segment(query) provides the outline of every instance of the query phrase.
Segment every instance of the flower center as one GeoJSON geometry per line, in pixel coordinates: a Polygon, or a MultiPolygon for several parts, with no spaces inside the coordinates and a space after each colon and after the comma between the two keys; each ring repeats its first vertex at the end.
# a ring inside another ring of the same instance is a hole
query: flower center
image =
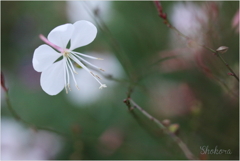
{"type": "Polygon", "coordinates": [[[63,54],[64,57],[68,58],[70,53],[66,51],[64,51],[63,54]]]}

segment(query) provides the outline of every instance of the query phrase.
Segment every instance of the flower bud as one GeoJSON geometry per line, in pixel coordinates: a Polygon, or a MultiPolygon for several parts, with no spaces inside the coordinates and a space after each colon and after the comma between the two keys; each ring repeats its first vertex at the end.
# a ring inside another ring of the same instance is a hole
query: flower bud
{"type": "Polygon", "coordinates": [[[178,134],[179,132],[179,127],[180,129],[179,124],[171,124],[168,128],[170,132],[175,133],[173,134],[178,134]]]}
{"type": "Polygon", "coordinates": [[[162,124],[165,126],[169,126],[171,122],[169,119],[166,119],[162,121],[162,124]]]}
{"type": "Polygon", "coordinates": [[[216,48],[216,51],[223,54],[223,53],[227,52],[228,48],[229,47],[224,46],[220,46],[217,50],[216,48]]]}

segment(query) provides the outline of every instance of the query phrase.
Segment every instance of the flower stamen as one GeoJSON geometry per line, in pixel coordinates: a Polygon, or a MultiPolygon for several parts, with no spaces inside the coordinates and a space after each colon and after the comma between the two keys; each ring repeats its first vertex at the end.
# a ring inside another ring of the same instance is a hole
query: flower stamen
{"type": "Polygon", "coordinates": [[[79,56],[74,52],[73,54],[72,52],[72,55],[84,62],[95,68],[99,70],[104,71],[104,70],[100,68],[97,66],[96,66],[85,60],[79,56]]]}
{"type": "Polygon", "coordinates": [[[64,79],[65,85],[66,93],[68,93],[67,86],[71,92],[71,90],[69,84],[69,71],[67,70],[69,70],[67,66],[67,59],[68,58],[64,57],[64,65],[65,63],[64,67],[65,73],[64,72],[64,77],[65,81],[64,79]]]}
{"type": "Polygon", "coordinates": [[[76,87],[77,85],[77,84],[73,71],[75,69],[72,69],[70,64],[71,60],[68,58],[66,61],[66,63],[72,75],[75,85],[76,87]]]}
{"type": "Polygon", "coordinates": [[[83,56],[84,57],[90,58],[91,59],[104,60],[104,59],[91,56],[83,54],[77,52],[71,51],[71,53],[72,53],[83,56]]]}
{"type": "MultiPolygon", "coordinates": [[[[66,84],[66,66],[64,65],[63,69],[64,67],[64,85],[66,93],[68,94],[68,92],[66,84]]],[[[64,60],[65,62],[65,59],[64,60]]]]}
{"type": "Polygon", "coordinates": [[[99,79],[101,79],[98,75],[94,75],[99,79]]]}
{"type": "Polygon", "coordinates": [[[100,84],[102,85],[98,88],[100,89],[108,87],[104,84],[100,84]]]}
{"type": "Polygon", "coordinates": [[[82,63],[80,62],[82,61],[80,61],[75,57],[73,55],[69,55],[70,58],[83,68],[93,76],[93,77],[100,85],[99,89],[102,89],[104,87],[108,87],[106,85],[101,83],[91,71],[82,63]]]}
{"type": "Polygon", "coordinates": [[[75,85],[78,90],[80,90],[80,89],[77,84],[75,85]]]}
{"type": "Polygon", "coordinates": [[[73,72],[77,74],[78,74],[75,70],[75,69],[70,59],[71,58],[67,58],[68,61],[70,65],[73,72]]]}
{"type": "Polygon", "coordinates": [[[70,84],[68,84],[68,88],[70,92],[71,91],[70,84]]]}
{"type": "Polygon", "coordinates": [[[99,76],[90,71],[90,72],[93,76],[99,78],[97,79],[101,79],[99,76]]]}
{"type": "Polygon", "coordinates": [[[65,84],[65,89],[67,95],[68,93],[67,86],[65,84]]]}

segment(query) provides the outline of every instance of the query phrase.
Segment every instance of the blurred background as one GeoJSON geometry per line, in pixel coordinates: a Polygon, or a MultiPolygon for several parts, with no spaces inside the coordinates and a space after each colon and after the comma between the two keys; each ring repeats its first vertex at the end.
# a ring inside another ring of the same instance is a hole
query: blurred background
{"type": "MultiPolygon", "coordinates": [[[[207,50],[196,47],[190,42],[182,38],[164,24],[157,11],[152,1],[138,2],[97,1],[37,2],[23,1],[21,2],[1,1],[1,67],[5,80],[5,84],[9,91],[9,98],[13,108],[21,118],[29,122],[31,126],[15,120],[7,107],[5,91],[1,87],[1,159],[20,160],[60,159],[69,160],[87,159],[134,160],[186,159],[183,153],[175,142],[161,131],[155,124],[146,118],[137,110],[129,111],[123,101],[127,96],[129,84],[135,84],[131,98],[144,109],[161,121],[170,122],[169,126],[174,127],[177,134],[187,145],[194,155],[203,159],[227,160],[232,159],[239,159],[239,88],[238,81],[227,74],[229,72],[217,57],[207,50]],[[102,90],[98,90],[98,85],[82,68],[78,79],[80,91],[74,90],[68,94],[64,91],[55,96],[50,96],[41,89],[40,82],[40,73],[36,72],[32,66],[33,51],[43,43],[39,38],[39,34],[47,35],[54,27],[67,23],[73,23],[79,20],[89,20],[98,27],[98,34],[93,43],[75,50],[86,54],[103,58],[104,61],[91,61],[106,71],[99,74],[108,87],[102,90]],[[231,150],[231,154],[213,154],[201,155],[201,150],[203,146],[213,149],[231,150]],[[67,135],[66,137],[47,130],[36,130],[35,126],[51,128],[67,135]]],[[[239,71],[239,2],[188,2],[173,2],[163,1],[162,6],[172,24],[182,32],[199,43],[203,43],[214,49],[223,46],[230,47],[228,51],[222,55],[238,75],[239,71]]]]}

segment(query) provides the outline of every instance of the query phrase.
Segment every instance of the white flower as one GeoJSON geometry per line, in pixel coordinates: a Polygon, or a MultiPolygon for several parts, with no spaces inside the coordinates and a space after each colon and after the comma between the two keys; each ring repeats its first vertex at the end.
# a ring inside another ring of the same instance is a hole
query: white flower
{"type": "Polygon", "coordinates": [[[75,74],[77,74],[74,68],[74,62],[80,66],[88,72],[100,85],[99,89],[107,86],[101,83],[98,79],[101,79],[88,69],[84,64],[87,64],[93,67],[103,71],[102,69],[86,61],[83,57],[94,59],[102,60],[102,59],[86,55],[81,53],[75,52],[73,50],[79,47],[85,46],[90,43],[95,39],[97,32],[97,28],[91,23],[84,20],[75,22],[74,24],[66,24],[58,26],[51,31],[48,36],[48,39],[41,35],[40,34],[40,38],[49,45],[42,45],[37,48],[34,52],[33,60],[32,61],[34,69],[39,72],[42,72],[40,82],[42,88],[47,94],[51,95],[55,95],[59,93],[65,87],[66,92],[68,93],[68,90],[71,90],[70,85],[70,77],[72,76],[74,82],[77,89],[79,89],[78,85],[75,78],[75,74]],[[66,48],[69,41],[70,41],[70,48],[68,49],[66,48]],[[52,47],[59,51],[58,52],[51,48],[52,47]]]}
{"type": "MultiPolygon", "coordinates": [[[[113,78],[124,79],[124,71],[120,63],[116,57],[112,54],[107,52],[100,52],[102,53],[92,51],[92,52],[85,53],[94,56],[104,58],[104,60],[108,62],[109,63],[105,63],[102,61],[97,61],[96,64],[97,65],[102,67],[108,69],[106,73],[103,74],[102,80],[110,86],[112,88],[102,91],[98,90],[97,85],[98,84],[93,84],[95,80],[93,80],[89,74],[82,69],[77,69],[75,70],[79,73],[76,76],[76,80],[87,82],[89,84],[85,84],[82,88],[81,86],[81,90],[77,90],[75,87],[68,95],[65,96],[70,100],[70,104],[71,103],[77,107],[93,107],[93,105],[97,103],[104,102],[104,100],[108,100],[113,97],[116,98],[115,93],[117,89],[118,91],[119,85],[120,84],[115,81],[106,78],[104,75],[107,76],[111,74],[113,78]],[[78,96],[81,95],[81,97],[78,96]]],[[[101,71],[96,71],[96,75],[100,72],[101,71]]]]}

